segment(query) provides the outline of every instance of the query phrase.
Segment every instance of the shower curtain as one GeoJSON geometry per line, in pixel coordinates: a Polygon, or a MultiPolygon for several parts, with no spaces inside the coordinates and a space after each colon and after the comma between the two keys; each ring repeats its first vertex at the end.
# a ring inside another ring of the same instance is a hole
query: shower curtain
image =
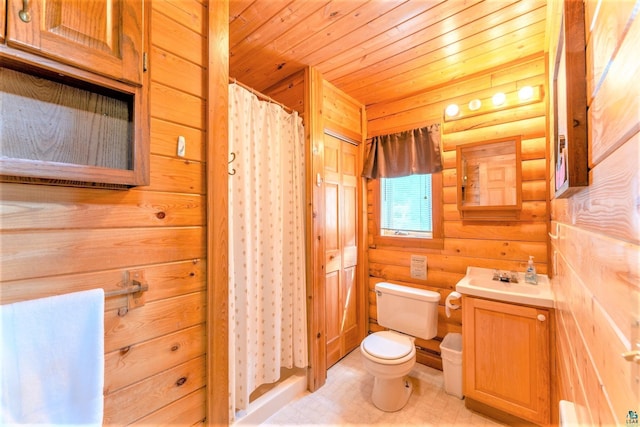
{"type": "Polygon", "coordinates": [[[236,410],[247,409],[250,393],[260,385],[277,381],[280,375],[280,368],[307,367],[306,287],[305,283],[304,198],[304,131],[301,119],[296,112],[289,114],[281,107],[275,104],[259,100],[256,95],[236,84],[229,84],[229,144],[232,161],[229,166],[229,338],[230,419],[234,419],[236,410]]]}

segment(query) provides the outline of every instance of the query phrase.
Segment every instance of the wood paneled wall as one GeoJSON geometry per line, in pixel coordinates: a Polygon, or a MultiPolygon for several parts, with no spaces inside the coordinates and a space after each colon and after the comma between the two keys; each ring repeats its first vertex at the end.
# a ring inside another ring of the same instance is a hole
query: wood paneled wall
{"type": "MultiPolygon", "coordinates": [[[[448,332],[461,332],[461,311],[453,311],[450,319],[445,316],[444,303],[446,298],[463,276],[468,266],[524,271],[529,254],[534,255],[538,273],[547,273],[548,231],[549,220],[547,190],[546,88],[545,59],[542,53],[503,66],[493,71],[455,81],[448,85],[385,105],[372,105],[367,107],[368,137],[411,129],[434,123],[442,123],[441,128],[444,167],[443,184],[444,248],[439,250],[406,247],[398,248],[374,246],[370,237],[368,250],[369,270],[369,314],[371,331],[381,330],[376,321],[376,299],[373,290],[376,283],[384,280],[436,291],[441,294],[437,338],[429,341],[417,340],[417,345],[423,348],[418,357],[420,362],[441,368],[439,343],[448,332]],[[508,221],[463,221],[456,205],[456,145],[519,135],[522,139],[522,191],[523,207],[518,220],[508,221]],[[541,86],[545,95],[540,102],[449,122],[443,120],[445,107],[451,103],[465,105],[474,98],[486,99],[499,91],[507,93],[513,92],[526,85],[541,86]],[[410,254],[426,255],[428,260],[427,280],[412,279],[410,273],[410,254]]],[[[373,235],[373,212],[372,185],[368,184],[368,211],[369,236],[373,235]]]]}
{"type": "MultiPolygon", "coordinates": [[[[585,27],[587,31],[587,82],[589,150],[589,186],[568,199],[556,199],[551,202],[552,229],[552,258],[556,275],[553,281],[557,302],[556,316],[557,330],[557,373],[559,398],[575,402],[579,424],[584,425],[625,425],[629,411],[640,412],[640,365],[621,358],[621,353],[637,348],[640,339],[640,202],[638,189],[640,185],[640,63],[637,59],[637,47],[640,43],[640,19],[634,9],[639,3],[586,0],[585,5],[585,27]]],[[[550,57],[556,56],[552,45],[550,57]]],[[[557,6],[560,11],[563,3],[558,2],[557,6]]]]}
{"type": "Polygon", "coordinates": [[[178,2],[148,1],[151,32],[149,83],[150,100],[151,182],[149,186],[122,191],[0,183],[0,223],[2,227],[0,289],[1,304],[94,288],[111,291],[123,286],[126,269],[142,270],[149,285],[145,305],[119,317],[118,308],[126,304],[126,297],[107,298],[105,310],[105,398],[104,423],[111,425],[142,424],[147,425],[200,423],[206,418],[206,313],[207,307],[205,145],[206,127],[207,7],[197,0],[187,0],[178,2]],[[176,157],[178,135],[186,137],[186,157],[176,157]]]}

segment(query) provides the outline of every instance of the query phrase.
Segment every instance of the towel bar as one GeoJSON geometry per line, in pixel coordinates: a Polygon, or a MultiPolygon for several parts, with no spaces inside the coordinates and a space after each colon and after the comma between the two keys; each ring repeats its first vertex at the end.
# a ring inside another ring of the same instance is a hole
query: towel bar
{"type": "Polygon", "coordinates": [[[105,296],[106,298],[115,296],[124,295],[147,291],[149,290],[148,284],[144,284],[134,280],[133,282],[133,286],[113,291],[105,292],[105,296]]]}

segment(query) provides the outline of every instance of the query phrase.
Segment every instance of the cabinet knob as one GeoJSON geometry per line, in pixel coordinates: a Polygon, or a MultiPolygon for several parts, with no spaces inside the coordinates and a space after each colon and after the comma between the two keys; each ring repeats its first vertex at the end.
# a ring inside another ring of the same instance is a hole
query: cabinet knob
{"type": "Polygon", "coordinates": [[[542,322],[546,320],[546,316],[542,314],[538,314],[537,317],[538,320],[542,322]]]}
{"type": "Polygon", "coordinates": [[[23,8],[18,13],[19,18],[24,22],[27,23],[31,21],[31,17],[29,9],[29,0],[23,0],[23,8]]]}

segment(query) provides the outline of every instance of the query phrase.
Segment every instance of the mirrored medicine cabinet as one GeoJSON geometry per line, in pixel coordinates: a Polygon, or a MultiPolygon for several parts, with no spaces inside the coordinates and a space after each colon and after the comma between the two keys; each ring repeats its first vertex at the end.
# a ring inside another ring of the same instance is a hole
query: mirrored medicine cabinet
{"type": "Polygon", "coordinates": [[[458,208],[463,219],[471,219],[484,220],[517,218],[522,205],[521,178],[521,141],[519,137],[512,137],[504,139],[459,145],[456,149],[457,173],[457,194],[458,208]]]}

